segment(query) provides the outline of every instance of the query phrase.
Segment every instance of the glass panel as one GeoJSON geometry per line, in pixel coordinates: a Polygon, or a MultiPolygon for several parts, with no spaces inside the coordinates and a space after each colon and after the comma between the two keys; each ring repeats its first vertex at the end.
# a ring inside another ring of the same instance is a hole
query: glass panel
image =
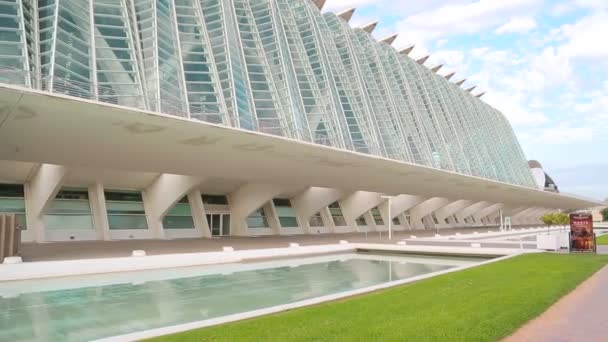
{"type": "Polygon", "coordinates": [[[204,204],[219,205],[228,205],[228,200],[226,196],[222,195],[208,195],[204,194],[203,193],[202,198],[204,204]]]}
{"type": "Polygon", "coordinates": [[[297,219],[294,217],[279,217],[279,222],[280,220],[281,227],[299,227],[297,219]]]}
{"type": "Polygon", "coordinates": [[[93,230],[93,224],[91,215],[65,215],[49,214],[45,216],[45,225],[47,229],[52,230],[93,230]]]}
{"type": "Polygon", "coordinates": [[[222,218],[222,235],[225,236],[229,236],[230,234],[230,215],[223,215],[222,218]]]}
{"type": "Polygon", "coordinates": [[[193,229],[195,228],[192,216],[166,216],[163,220],[163,229],[193,229]]]}
{"type": "Polygon", "coordinates": [[[211,215],[212,219],[211,224],[211,231],[213,236],[219,236],[221,232],[220,226],[221,228],[221,215],[211,215]]]}
{"type": "Polygon", "coordinates": [[[126,229],[132,230],[143,229],[148,229],[147,221],[145,216],[141,215],[108,215],[109,228],[113,230],[126,229]]]}
{"type": "Polygon", "coordinates": [[[247,223],[249,228],[267,228],[269,227],[267,219],[264,212],[263,208],[261,208],[252,213],[247,219],[247,223]]]}
{"type": "Polygon", "coordinates": [[[361,216],[356,219],[356,221],[357,225],[362,226],[366,226],[367,224],[365,218],[362,216],[361,216]]]}
{"type": "Polygon", "coordinates": [[[321,213],[318,213],[314,215],[316,216],[311,217],[309,224],[312,227],[323,227],[324,225],[322,218],[320,214],[321,213]]]}

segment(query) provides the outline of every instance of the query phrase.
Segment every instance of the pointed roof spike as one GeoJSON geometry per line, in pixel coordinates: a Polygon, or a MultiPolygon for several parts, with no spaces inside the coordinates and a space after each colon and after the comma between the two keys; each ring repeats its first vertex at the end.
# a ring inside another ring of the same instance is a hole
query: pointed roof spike
{"type": "Polygon", "coordinates": [[[476,95],[475,96],[475,97],[480,98],[486,94],[486,92],[482,92],[476,95]]]}
{"type": "Polygon", "coordinates": [[[380,40],[381,43],[388,43],[386,44],[390,45],[395,41],[398,36],[398,34],[394,33],[396,34],[391,35],[380,40]]]}
{"type": "Polygon", "coordinates": [[[431,72],[432,71],[436,73],[443,67],[443,64],[438,64],[440,65],[437,65],[431,68],[431,72]]]}
{"type": "Polygon", "coordinates": [[[357,8],[352,8],[345,10],[336,14],[339,17],[345,21],[345,22],[349,22],[353,15],[356,9],[357,8]]]}
{"type": "Polygon", "coordinates": [[[458,86],[460,86],[467,80],[464,78],[462,79],[461,80],[456,82],[455,84],[458,86]]]}
{"type": "Polygon", "coordinates": [[[450,80],[455,74],[455,72],[452,72],[444,76],[447,80],[450,80]]]}
{"type": "Polygon", "coordinates": [[[431,55],[427,55],[421,58],[416,61],[417,63],[422,65],[427,61],[430,56],[431,55]]]}
{"type": "Polygon", "coordinates": [[[366,32],[371,34],[378,24],[378,21],[373,21],[359,28],[366,32]]]}
{"type": "Polygon", "coordinates": [[[312,0],[313,2],[319,10],[323,10],[322,9],[325,4],[326,0],[312,0]]]}
{"type": "Polygon", "coordinates": [[[467,89],[466,90],[467,92],[471,92],[478,86],[473,86],[467,89]]]}
{"type": "Polygon", "coordinates": [[[411,45],[400,50],[399,53],[407,56],[413,50],[415,46],[413,43],[412,45],[411,45]]]}

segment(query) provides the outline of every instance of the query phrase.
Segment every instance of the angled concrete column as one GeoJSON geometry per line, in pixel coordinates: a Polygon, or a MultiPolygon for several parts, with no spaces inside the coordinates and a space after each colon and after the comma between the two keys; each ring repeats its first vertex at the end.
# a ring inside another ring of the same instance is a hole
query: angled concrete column
{"type": "MultiPolygon", "coordinates": [[[[467,200],[457,200],[435,211],[435,214],[440,224],[449,224],[444,221],[452,216],[456,213],[465,209],[471,206],[475,202],[467,200]]],[[[451,219],[449,223],[453,225],[457,222],[451,222],[451,219]]]]}
{"type": "Polygon", "coordinates": [[[527,221],[527,217],[537,210],[539,209],[535,207],[531,207],[520,211],[516,213],[517,214],[511,216],[511,220],[512,224],[528,224],[527,221]]]}
{"type": "Polygon", "coordinates": [[[92,211],[92,215],[95,229],[97,233],[98,239],[103,240],[111,240],[108,218],[107,213],[107,209],[105,200],[104,187],[101,182],[97,182],[89,188],[90,199],[90,203],[92,211]]]}
{"type": "Polygon", "coordinates": [[[492,204],[491,203],[484,201],[480,201],[482,202],[478,202],[474,203],[460,211],[457,211],[455,214],[460,224],[465,225],[466,225],[465,218],[466,218],[472,215],[476,212],[483,209],[488,206],[492,204]]]}
{"type": "Polygon", "coordinates": [[[34,236],[36,242],[45,242],[45,231],[43,219],[48,207],[59,191],[69,170],[64,166],[49,164],[41,164],[33,177],[27,186],[27,193],[26,204],[28,211],[26,214],[27,218],[28,230],[32,229],[34,236]]]}
{"type": "Polygon", "coordinates": [[[192,189],[188,194],[188,199],[191,207],[192,215],[195,226],[199,231],[201,236],[207,238],[211,237],[211,232],[206,217],[206,213],[202,199],[202,195],[199,189],[192,189]]]}
{"type": "MultiPolygon", "coordinates": [[[[304,233],[310,233],[311,229],[309,223],[311,217],[332,203],[338,200],[344,196],[344,192],[336,189],[316,187],[310,187],[300,193],[291,199],[291,202],[298,217],[298,220],[304,233]]],[[[325,225],[328,225],[327,221],[323,217],[325,225]]]]}
{"type": "MultiPolygon", "coordinates": [[[[249,183],[242,186],[228,196],[231,210],[231,234],[238,236],[245,236],[249,235],[246,218],[256,210],[261,208],[283,191],[283,187],[278,185],[258,183],[249,183]]],[[[270,228],[273,232],[277,231],[276,222],[269,219],[270,228]]],[[[265,209],[265,213],[268,220],[271,213],[265,209]]]]}
{"type": "Polygon", "coordinates": [[[435,197],[424,201],[411,209],[410,210],[411,221],[411,225],[413,229],[424,229],[425,226],[423,220],[427,215],[431,215],[435,211],[447,205],[453,201],[447,198],[435,197]]]}
{"type": "Polygon", "coordinates": [[[361,191],[357,191],[339,201],[341,209],[347,225],[348,226],[353,228],[353,230],[357,230],[356,219],[371,209],[379,205],[383,200],[380,193],[361,191]]]}
{"type": "MultiPolygon", "coordinates": [[[[388,218],[388,200],[383,201],[379,206],[379,208],[383,221],[386,222],[402,214],[406,211],[428,199],[426,197],[403,194],[393,197],[391,200],[391,216],[393,217],[388,218]]],[[[403,220],[401,220],[404,227],[408,227],[411,228],[409,224],[403,220]]]]}
{"type": "Polygon", "coordinates": [[[189,192],[200,185],[204,178],[199,177],[171,174],[162,174],[142,192],[144,199],[144,203],[150,227],[155,237],[160,238],[164,238],[165,236],[162,224],[163,219],[171,208],[189,192]]]}
{"type": "MultiPolygon", "coordinates": [[[[479,222],[483,217],[487,217],[494,213],[498,213],[500,209],[504,208],[504,204],[500,203],[497,203],[490,205],[472,214],[475,219],[475,220],[479,222]]],[[[489,217],[490,221],[494,223],[493,217],[489,217]]]]}

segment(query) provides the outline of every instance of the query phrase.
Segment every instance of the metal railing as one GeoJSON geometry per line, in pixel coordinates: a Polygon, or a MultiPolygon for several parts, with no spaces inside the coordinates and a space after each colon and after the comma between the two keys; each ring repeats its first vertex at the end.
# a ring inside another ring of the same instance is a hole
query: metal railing
{"type": "Polygon", "coordinates": [[[142,94],[122,94],[111,86],[100,85],[92,82],[85,82],[30,72],[25,70],[0,65],[0,83],[21,86],[67,96],[117,105],[181,117],[190,117],[196,120],[217,124],[230,125],[230,121],[226,113],[208,110],[194,106],[187,108],[186,103],[142,94]]]}

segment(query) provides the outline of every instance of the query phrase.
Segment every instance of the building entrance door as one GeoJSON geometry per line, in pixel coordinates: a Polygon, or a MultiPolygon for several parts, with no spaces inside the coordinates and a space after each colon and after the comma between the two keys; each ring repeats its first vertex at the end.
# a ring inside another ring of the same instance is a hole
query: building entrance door
{"type": "Polygon", "coordinates": [[[230,214],[207,214],[206,216],[207,220],[212,236],[230,236],[230,214]]]}

